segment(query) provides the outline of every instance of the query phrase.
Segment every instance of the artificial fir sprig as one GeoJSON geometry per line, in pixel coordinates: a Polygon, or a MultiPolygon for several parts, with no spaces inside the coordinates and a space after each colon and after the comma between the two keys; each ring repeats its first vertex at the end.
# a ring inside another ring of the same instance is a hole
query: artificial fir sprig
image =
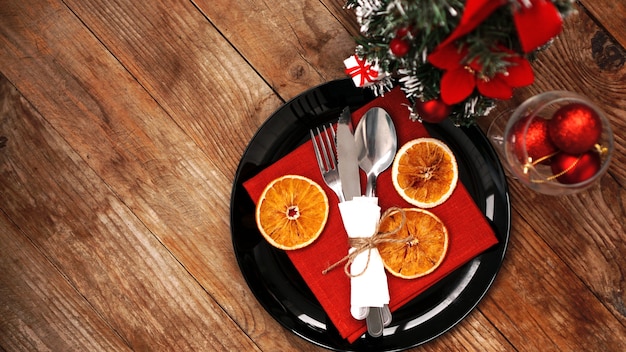
{"type": "MultiPolygon", "coordinates": [[[[402,88],[412,104],[410,108],[414,118],[420,119],[420,104],[437,99],[449,104],[449,116],[457,125],[471,125],[479,117],[487,114],[494,105],[496,99],[506,98],[512,88],[532,83],[532,71],[526,60],[533,56],[539,47],[528,53],[528,28],[518,28],[525,18],[534,15],[533,11],[552,11],[560,16],[556,21],[573,11],[571,0],[347,0],[347,7],[355,10],[362,34],[356,38],[356,55],[377,65],[384,74],[382,79],[373,86],[376,91],[389,87],[391,78],[402,88]],[[454,56],[459,56],[458,63],[453,63],[440,54],[435,61],[432,54],[443,51],[450,52],[451,48],[446,46],[452,46],[456,51],[454,56]],[[452,85],[444,83],[462,78],[462,88],[468,92],[450,92],[452,85]],[[520,29],[526,41],[521,42],[520,29]],[[546,9],[545,2],[551,2],[546,9]]],[[[531,43],[535,38],[535,29],[530,28],[531,43]]]]}

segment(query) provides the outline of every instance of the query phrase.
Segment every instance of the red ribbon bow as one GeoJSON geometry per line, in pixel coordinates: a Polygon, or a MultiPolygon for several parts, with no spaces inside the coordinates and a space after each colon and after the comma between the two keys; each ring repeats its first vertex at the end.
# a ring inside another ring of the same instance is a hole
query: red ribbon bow
{"type": "MultiPolygon", "coordinates": [[[[434,66],[444,70],[441,82],[441,98],[446,104],[451,105],[461,102],[469,96],[476,87],[483,96],[499,99],[509,99],[512,95],[512,88],[525,86],[533,83],[534,75],[530,63],[521,55],[517,55],[508,49],[500,48],[496,51],[509,52],[513,55],[505,59],[512,64],[508,68],[506,73],[498,73],[493,77],[483,77],[482,68],[475,59],[469,63],[462,63],[467,53],[467,48],[458,48],[454,41],[472,31],[498,8],[510,2],[506,0],[467,0],[464,11],[458,26],[428,57],[429,62],[434,66]]],[[[522,49],[526,53],[531,52],[547,42],[561,31],[562,19],[558,10],[553,3],[547,0],[517,0],[513,10],[514,21],[522,49]]]]}
{"type": "MultiPolygon", "coordinates": [[[[528,53],[547,43],[551,39],[560,33],[563,21],[561,15],[555,5],[550,0],[517,0],[517,6],[513,6],[513,16],[519,40],[524,52],[528,53]]],[[[459,24],[449,37],[440,44],[437,48],[446,46],[453,41],[467,34],[473,30],[488,17],[498,8],[508,3],[506,0],[467,0],[463,14],[459,24]]]]}

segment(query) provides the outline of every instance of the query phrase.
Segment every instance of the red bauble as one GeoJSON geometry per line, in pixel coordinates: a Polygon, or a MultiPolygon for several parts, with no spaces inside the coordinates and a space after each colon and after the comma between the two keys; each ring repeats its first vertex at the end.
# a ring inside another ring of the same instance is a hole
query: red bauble
{"type": "Polygon", "coordinates": [[[415,103],[415,107],[416,111],[422,120],[423,121],[431,123],[438,123],[442,121],[449,116],[452,110],[451,106],[446,104],[439,99],[434,99],[424,102],[419,100],[415,103]]]}
{"type": "Polygon", "coordinates": [[[523,163],[530,162],[532,163],[541,159],[543,163],[548,163],[551,155],[557,152],[557,148],[552,142],[549,136],[548,129],[548,120],[538,116],[531,115],[520,120],[513,128],[514,143],[514,151],[519,161],[523,163]],[[527,156],[531,160],[525,159],[524,150],[524,146],[526,150],[527,156]],[[524,130],[528,124],[526,131],[524,130]],[[528,121],[532,118],[532,121],[528,121]]]}
{"type": "Polygon", "coordinates": [[[392,39],[389,45],[390,50],[393,55],[397,57],[401,57],[406,55],[409,52],[410,48],[410,43],[407,41],[399,37],[395,37],[397,38],[392,39]]]}
{"type": "Polygon", "coordinates": [[[554,114],[548,125],[550,137],[555,145],[561,150],[570,154],[578,154],[583,153],[591,149],[598,141],[602,132],[602,122],[596,112],[587,105],[580,103],[573,103],[564,106],[557,110],[554,114]]]}
{"type": "Polygon", "coordinates": [[[561,152],[553,157],[551,163],[551,168],[554,175],[558,175],[557,180],[562,183],[569,184],[579,183],[589,179],[595,175],[601,169],[601,160],[599,154],[595,151],[588,151],[580,155],[574,155],[561,152]]]}

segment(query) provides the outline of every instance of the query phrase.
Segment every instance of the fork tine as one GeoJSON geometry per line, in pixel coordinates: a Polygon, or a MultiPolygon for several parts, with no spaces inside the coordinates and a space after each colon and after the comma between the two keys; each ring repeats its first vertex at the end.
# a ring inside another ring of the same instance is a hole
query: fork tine
{"type": "Polygon", "coordinates": [[[329,128],[324,130],[328,149],[326,154],[328,159],[327,160],[329,169],[335,169],[336,167],[335,146],[334,148],[335,140],[335,133],[333,127],[329,124],[329,128]],[[328,129],[329,131],[330,129],[330,137],[329,134],[328,129]]]}
{"type": "Polygon", "coordinates": [[[315,153],[318,163],[318,165],[323,172],[327,172],[336,168],[335,147],[334,149],[335,132],[330,124],[327,126],[323,125],[321,130],[319,126],[315,128],[316,133],[315,134],[311,128],[310,133],[315,153]]]}
{"type": "Polygon", "coordinates": [[[319,168],[325,183],[335,192],[340,202],[345,201],[341,187],[337,166],[335,134],[332,124],[328,124],[328,126],[324,125],[316,127],[315,132],[312,128],[310,131],[311,138],[319,168]]]}
{"type": "MultiPolygon", "coordinates": [[[[312,142],[314,149],[315,154],[318,164],[320,170],[324,171],[325,169],[322,160],[322,158],[318,144],[316,136],[311,128],[310,133],[312,142]]],[[[319,134],[319,129],[317,129],[317,133],[319,134]]]]}
{"type": "MultiPolygon", "coordinates": [[[[324,161],[327,167],[326,171],[334,169],[333,162],[333,158],[332,156],[333,150],[328,131],[328,127],[324,126],[323,134],[324,135],[320,134],[320,139],[322,143],[321,145],[323,153],[324,161]],[[325,136],[325,141],[324,139],[325,136]]],[[[332,130],[332,126],[330,129],[332,130]]]]}

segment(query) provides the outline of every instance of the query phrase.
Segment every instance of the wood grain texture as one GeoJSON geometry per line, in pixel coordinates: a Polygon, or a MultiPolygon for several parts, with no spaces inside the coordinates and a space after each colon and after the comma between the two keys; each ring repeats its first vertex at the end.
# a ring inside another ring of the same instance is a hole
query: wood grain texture
{"type": "MultiPolygon", "coordinates": [[[[141,84],[157,99],[172,118],[209,158],[219,165],[209,163],[201,168],[215,172],[227,172],[228,179],[208,175],[193,175],[193,182],[207,182],[206,189],[213,193],[201,201],[202,213],[181,214],[181,218],[171,218],[170,222],[191,222],[185,218],[204,220],[213,213],[211,219],[219,222],[219,226],[193,228],[179,234],[164,233],[160,238],[164,244],[211,295],[219,301],[233,302],[223,307],[243,325],[246,333],[262,341],[261,346],[271,349],[278,337],[292,339],[295,348],[302,350],[303,341],[281,329],[257,303],[242,281],[233,287],[229,279],[234,276],[241,277],[232,256],[228,224],[228,197],[238,160],[246,144],[261,123],[280,102],[266,84],[232,49],[190,4],[186,2],[157,4],[149,9],[138,7],[133,1],[122,4],[103,4],[84,2],[76,2],[69,5],[74,13],[80,14],[89,28],[108,47],[115,47],[114,56],[135,75],[142,78],[141,84]],[[156,41],[166,42],[168,53],[147,52],[156,49],[150,44],[156,41]],[[133,32],[128,31],[127,24],[118,19],[135,18],[133,32]],[[221,278],[221,283],[216,283],[216,270],[222,271],[226,269],[230,274],[221,278]],[[175,67],[180,67],[181,73],[167,72],[175,67]],[[263,318],[250,321],[245,319],[250,315],[263,318]],[[213,208],[216,199],[223,204],[218,208],[213,208]],[[222,253],[212,259],[211,252],[222,253]],[[228,268],[221,266],[227,257],[228,268]],[[208,44],[223,42],[222,47],[208,44]],[[196,232],[197,236],[191,237],[190,231],[196,232]],[[251,106],[256,107],[252,112],[247,109],[251,106]],[[216,88],[207,83],[219,84],[216,88]],[[163,75],[172,78],[165,81],[163,75]],[[211,270],[211,261],[216,263],[211,270]]],[[[179,190],[180,202],[187,202],[185,193],[198,191],[195,186],[179,190]]]]}
{"type": "Polygon", "coordinates": [[[278,108],[281,102],[253,68],[243,59],[193,4],[186,1],[155,1],[148,6],[132,1],[108,2],[90,1],[70,1],[65,2],[115,58],[159,104],[176,123],[209,158],[225,163],[228,178],[233,178],[237,160],[252,135],[271,112],[278,108]],[[213,124],[220,121],[219,129],[213,124]],[[132,26],[128,21],[129,17],[133,19],[132,26]]]}
{"type": "Polygon", "coordinates": [[[289,100],[305,90],[330,80],[345,77],[343,60],[353,52],[354,43],[352,38],[319,0],[290,0],[277,2],[260,0],[231,2],[219,2],[204,0],[197,0],[198,7],[226,38],[255,68],[283,99],[289,100]]]}
{"type": "MultiPolygon", "coordinates": [[[[324,5],[346,29],[350,35],[354,38],[359,35],[360,29],[358,24],[355,18],[355,10],[347,7],[346,1],[340,0],[320,0],[324,5]]],[[[350,47],[354,47],[353,43],[350,47]]],[[[349,53],[353,55],[353,52],[349,53]]]]}
{"type": "MultiPolygon", "coordinates": [[[[230,180],[180,130],[149,96],[134,81],[77,20],[67,8],[22,3],[24,13],[17,12],[14,23],[6,23],[5,30],[9,31],[30,26],[31,30],[37,30],[31,23],[37,23],[42,26],[34,37],[19,38],[3,48],[15,48],[14,58],[31,57],[31,66],[21,66],[20,71],[10,71],[7,51],[3,50],[6,72],[13,75],[28,74],[32,83],[38,81],[39,86],[24,85],[19,88],[40,103],[36,109],[49,116],[54,128],[64,134],[65,140],[71,141],[78,154],[71,157],[86,162],[78,168],[94,170],[104,181],[98,188],[83,190],[93,195],[95,204],[75,205],[64,196],[69,190],[49,187],[44,184],[35,189],[47,195],[36,203],[52,205],[45,199],[56,191],[60,201],[66,201],[65,207],[38,210],[19,208],[5,210],[26,222],[28,214],[39,213],[46,222],[73,221],[80,227],[80,218],[103,224],[104,228],[63,231],[66,235],[95,233],[97,238],[109,231],[122,241],[124,232],[135,233],[137,225],[149,237],[154,237],[144,226],[151,226],[162,242],[151,242],[142,253],[126,253],[123,248],[117,248],[123,257],[119,261],[126,263],[128,255],[142,264],[153,250],[167,256],[171,255],[160,243],[170,243],[172,249],[190,247],[197,258],[189,267],[211,268],[210,262],[217,263],[206,277],[213,281],[221,277],[222,283],[211,282],[209,286],[237,296],[246,288],[241,281],[239,287],[232,285],[231,277],[239,276],[228,235],[228,198],[221,196],[230,192],[230,180]],[[68,37],[71,30],[77,31],[73,35],[84,40],[71,43],[59,43],[51,36],[68,37]],[[140,214],[141,219],[127,220],[133,214],[116,215],[120,206],[127,207],[140,214]],[[30,54],[37,49],[29,43],[47,43],[51,45],[41,49],[42,56],[30,54]],[[26,18],[30,12],[40,16],[28,23],[19,22],[20,18],[26,18]],[[112,206],[109,198],[117,194],[126,194],[112,206]],[[63,212],[66,208],[82,211],[73,217],[63,212]],[[99,187],[113,192],[107,196],[96,193],[99,187]],[[95,72],[87,72],[93,66],[85,64],[91,59],[95,72]],[[63,33],[54,33],[62,23],[63,33]],[[222,216],[206,217],[216,211],[222,216]],[[103,207],[104,214],[93,213],[103,207]],[[226,277],[215,274],[229,272],[226,277]],[[93,46],[85,50],[86,42],[93,46]],[[51,35],[43,39],[37,35],[51,35]],[[122,226],[128,221],[130,228],[122,226]],[[221,233],[226,236],[210,236],[221,233]],[[114,228],[107,229],[110,222],[114,228]]],[[[204,326],[203,321],[230,321],[219,309],[207,309],[200,304],[195,309],[199,331],[213,331],[216,327],[204,326]]],[[[89,269],[95,272],[106,272],[107,267],[117,267],[113,261],[89,269]]],[[[160,340],[138,333],[144,344],[158,344],[160,340]]],[[[85,183],[71,179],[56,181],[68,187],[85,183]]],[[[247,294],[249,301],[243,308],[256,310],[260,315],[260,309],[247,294]]],[[[110,288],[123,289],[110,295],[124,297],[123,285],[109,284],[110,288]]],[[[177,302],[166,295],[156,306],[177,302]]],[[[120,325],[142,326],[139,322],[131,323],[120,318],[120,325]]],[[[132,261],[119,268],[133,271],[132,261]]],[[[138,274],[152,277],[154,273],[137,270],[138,274]]],[[[135,291],[129,291],[129,297],[142,297],[135,291]]],[[[187,294],[180,294],[177,299],[190,299],[187,294]]],[[[102,304],[111,304],[107,296],[102,299],[102,304]]],[[[64,270],[82,266],[67,264],[64,270]]],[[[46,181],[51,175],[45,174],[38,177],[46,181]]],[[[69,153],[73,146],[67,146],[62,152],[69,153]]],[[[172,277],[185,277],[183,271],[172,277]]],[[[46,168],[42,166],[36,169],[46,173],[46,168]]],[[[34,145],[29,139],[23,146],[34,145]]],[[[22,173],[29,174],[35,171],[27,169],[22,173]]],[[[190,337],[179,340],[194,342],[190,337]]],[[[47,140],[38,135],[34,140],[47,140]]],[[[195,286],[196,293],[205,291],[195,286]]],[[[23,226],[35,226],[32,221],[23,226]]],[[[125,272],[115,274],[125,278],[125,272]]],[[[99,257],[106,253],[94,253],[99,257]]],[[[111,307],[101,306],[105,311],[111,307]]]]}
{"type": "MultiPolygon", "coordinates": [[[[51,117],[50,122],[73,143],[73,147],[116,194],[122,195],[123,201],[150,229],[167,250],[177,254],[186,269],[216,298],[227,296],[223,307],[239,317],[239,322],[269,350],[279,341],[286,346],[290,345],[284,341],[293,340],[293,348],[302,350],[310,346],[304,341],[281,329],[257,303],[243,282],[232,253],[228,224],[228,196],[238,156],[224,159],[232,160],[229,169],[222,167],[224,163],[218,155],[209,159],[145,91],[143,86],[137,85],[110,53],[73,17],[73,13],[62,5],[22,4],[12,9],[16,14],[4,29],[9,32],[31,25],[21,22],[30,13],[41,17],[29,18],[42,27],[34,29],[33,38],[16,38],[6,46],[7,50],[15,48],[13,64],[21,57],[32,57],[27,70],[31,81],[41,86],[24,85],[19,88],[41,104],[36,109],[51,117]],[[55,36],[66,37],[70,35],[67,31],[76,31],[73,35],[79,40],[72,43],[55,41],[55,36]],[[28,46],[29,43],[42,43],[40,47],[28,46]],[[66,60],[56,61],[57,56],[65,56],[66,60]],[[58,87],[63,87],[63,96],[59,96],[58,87]],[[90,50],[85,51],[84,45],[91,45],[90,50]],[[41,55],[30,55],[39,49],[41,55]],[[232,281],[233,276],[240,278],[236,283],[232,281]]],[[[236,130],[227,130],[233,137],[224,137],[224,131],[211,128],[210,132],[219,137],[211,151],[220,153],[228,148],[223,141],[240,139],[236,130]]],[[[5,70],[14,77],[22,72],[5,70]]]]}
{"type": "MultiPolygon", "coordinates": [[[[568,265],[569,261],[562,258],[550,248],[549,244],[526,222],[527,214],[514,213],[510,246],[500,276],[507,278],[497,281],[492,292],[483,302],[480,309],[487,317],[508,339],[518,350],[525,351],[619,351],[626,347],[624,338],[626,330],[618,318],[589,291],[584,281],[568,265]],[[526,309],[510,309],[511,305],[522,306],[526,309]]],[[[517,201],[520,197],[514,197],[512,201],[517,201]]]]}
{"type": "Polygon", "coordinates": [[[508,351],[515,348],[507,340],[493,325],[490,321],[477,310],[475,310],[466,317],[462,322],[446,333],[446,339],[437,339],[422,346],[412,349],[416,351],[433,351],[431,352],[444,351],[508,351]]]}
{"type": "MultiPolygon", "coordinates": [[[[240,273],[231,246],[229,219],[231,185],[240,156],[253,134],[276,108],[302,91],[329,80],[344,77],[342,60],[354,51],[352,36],[359,32],[352,12],[339,0],[272,1],[157,1],[144,4],[126,0],[106,1],[0,0],[0,331],[0,351],[61,350],[206,350],[322,351],[279,325],[256,301],[240,273]]],[[[585,193],[564,197],[547,197],[531,192],[510,177],[513,218],[511,242],[504,265],[488,295],[466,319],[442,336],[412,351],[511,351],[621,351],[626,349],[625,259],[626,201],[626,76],[623,33],[624,5],[583,0],[553,45],[533,63],[537,82],[498,106],[499,112],[517,105],[530,96],[546,90],[565,89],[583,93],[603,107],[612,122],[616,142],[613,163],[601,181],[585,193]]],[[[480,122],[486,128],[498,110],[480,122]]]]}
{"type": "Polygon", "coordinates": [[[626,48],[626,3],[622,1],[602,0],[578,0],[584,7],[590,13],[592,17],[599,19],[602,27],[620,44],[622,48],[626,48]]]}
{"type": "MultiPolygon", "coordinates": [[[[103,331],[118,334],[131,349],[145,350],[151,346],[173,350],[203,349],[212,346],[216,348],[254,350],[255,346],[250,340],[233,338],[232,331],[237,327],[223,311],[187,273],[185,269],[89,166],[64,141],[59,134],[30,107],[17,102],[18,111],[3,114],[2,127],[3,132],[20,131],[15,134],[5,134],[8,140],[3,152],[2,176],[0,180],[4,204],[3,210],[20,230],[13,233],[26,237],[13,245],[29,241],[60,271],[79,297],[83,297],[111,326],[103,331]],[[178,324],[184,320],[195,322],[188,326],[178,324]]],[[[46,330],[48,324],[55,325],[57,320],[51,318],[31,328],[46,330]]],[[[72,340],[60,341],[71,346],[72,340]]]]}
{"type": "Polygon", "coordinates": [[[51,351],[72,350],[77,346],[76,342],[86,349],[93,350],[124,351],[130,349],[126,343],[108,324],[81,294],[68,282],[66,278],[24,234],[8,219],[4,213],[0,213],[0,249],[3,254],[0,258],[0,293],[2,297],[0,329],[0,345],[6,351],[51,351]],[[24,281],[24,275],[30,279],[24,281]]]}

